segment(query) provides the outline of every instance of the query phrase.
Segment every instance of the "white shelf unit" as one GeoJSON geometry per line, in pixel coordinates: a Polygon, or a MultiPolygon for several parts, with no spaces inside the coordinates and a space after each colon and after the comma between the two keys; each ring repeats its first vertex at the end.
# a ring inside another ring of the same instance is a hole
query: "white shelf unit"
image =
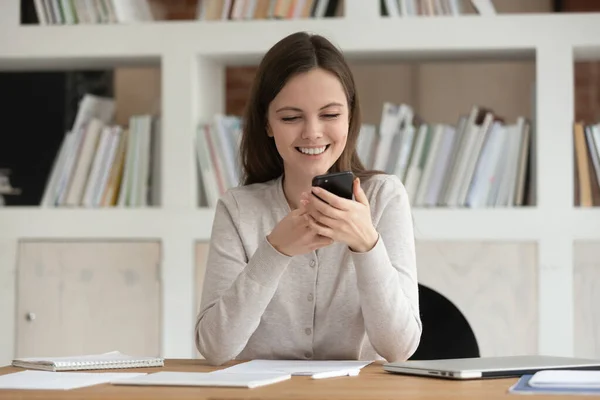
{"type": "Polygon", "coordinates": [[[397,19],[379,17],[378,1],[346,0],[345,17],[326,20],[214,22],[162,22],[126,25],[20,26],[18,1],[3,2],[0,8],[0,70],[28,70],[153,63],[161,65],[162,81],[161,207],[145,209],[72,209],[0,208],[0,316],[3,328],[0,332],[0,363],[13,358],[15,341],[15,287],[17,244],[20,239],[156,239],[162,242],[162,356],[173,358],[193,357],[194,273],[193,245],[197,241],[209,241],[213,210],[197,208],[196,188],[197,180],[194,156],[194,135],[197,123],[225,109],[224,69],[226,65],[257,63],[266,50],[285,35],[301,30],[324,34],[338,44],[349,58],[365,60],[387,59],[398,60],[410,59],[535,58],[536,69],[537,193],[537,206],[511,209],[414,209],[416,240],[443,240],[524,241],[537,243],[539,267],[539,353],[565,355],[573,354],[573,239],[600,240],[600,209],[581,210],[573,207],[573,177],[572,128],[574,116],[574,60],[600,58],[600,14],[544,14],[443,17],[420,17],[397,19]]]}

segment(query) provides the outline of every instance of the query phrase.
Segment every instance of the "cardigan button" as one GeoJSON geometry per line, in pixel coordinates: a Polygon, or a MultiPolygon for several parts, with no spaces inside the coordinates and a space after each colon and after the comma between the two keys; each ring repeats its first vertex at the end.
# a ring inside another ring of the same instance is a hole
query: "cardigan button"
{"type": "Polygon", "coordinates": [[[316,263],[314,260],[311,260],[309,264],[311,268],[312,267],[315,267],[316,263]]]}
{"type": "Polygon", "coordinates": [[[304,355],[305,355],[305,358],[312,358],[312,353],[307,351],[304,355]]]}

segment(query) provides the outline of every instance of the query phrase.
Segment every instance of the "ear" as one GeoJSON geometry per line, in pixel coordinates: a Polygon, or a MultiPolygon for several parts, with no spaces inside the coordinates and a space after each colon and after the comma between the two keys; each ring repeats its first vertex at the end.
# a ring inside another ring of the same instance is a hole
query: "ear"
{"type": "Polygon", "coordinates": [[[269,124],[268,125],[268,121],[265,127],[265,131],[266,129],[267,136],[272,138],[274,135],[273,136],[272,131],[269,124]]]}

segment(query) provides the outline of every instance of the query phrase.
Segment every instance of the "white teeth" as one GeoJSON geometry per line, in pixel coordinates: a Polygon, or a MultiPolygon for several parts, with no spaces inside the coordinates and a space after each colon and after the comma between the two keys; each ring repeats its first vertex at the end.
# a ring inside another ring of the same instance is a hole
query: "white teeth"
{"type": "Polygon", "coordinates": [[[326,149],[327,146],[322,146],[324,147],[312,148],[306,148],[300,147],[298,148],[302,153],[312,155],[317,155],[323,153],[326,149]]]}

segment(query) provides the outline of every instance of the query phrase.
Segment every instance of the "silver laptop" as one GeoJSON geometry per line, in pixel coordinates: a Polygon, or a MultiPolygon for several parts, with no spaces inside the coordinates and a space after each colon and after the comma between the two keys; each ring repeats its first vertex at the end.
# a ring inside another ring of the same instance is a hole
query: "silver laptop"
{"type": "Polygon", "coordinates": [[[474,358],[427,360],[422,361],[410,360],[405,362],[387,363],[383,365],[383,369],[388,372],[404,374],[455,379],[497,378],[519,376],[527,374],[532,374],[540,370],[553,369],[581,369],[600,370],[600,360],[574,358],[550,356],[531,355],[525,356],[489,357],[474,358]]]}

